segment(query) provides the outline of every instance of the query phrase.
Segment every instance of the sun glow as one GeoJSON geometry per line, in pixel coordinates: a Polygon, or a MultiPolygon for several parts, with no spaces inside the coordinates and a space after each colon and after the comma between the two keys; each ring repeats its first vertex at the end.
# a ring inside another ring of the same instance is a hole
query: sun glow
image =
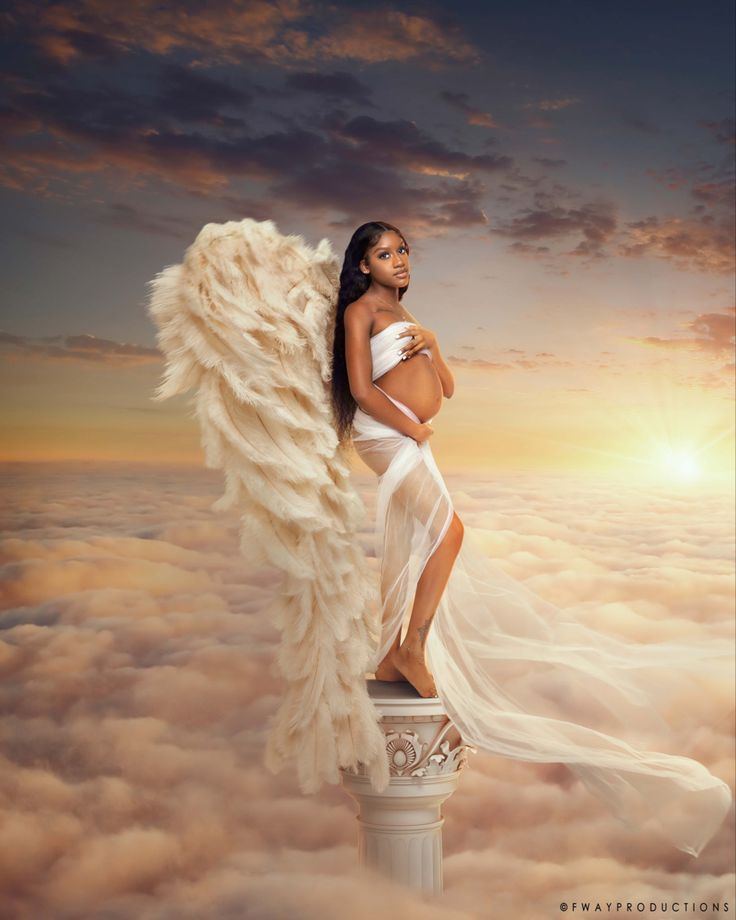
{"type": "Polygon", "coordinates": [[[659,452],[658,462],[674,479],[685,481],[692,481],[700,478],[702,471],[693,452],[686,449],[676,449],[669,446],[663,446],[659,452]]]}
{"type": "MultiPolygon", "coordinates": [[[[684,488],[721,488],[730,494],[734,487],[734,432],[732,401],[717,390],[700,389],[667,376],[668,368],[644,368],[629,372],[624,384],[618,381],[609,388],[604,377],[595,392],[577,391],[565,401],[552,404],[539,393],[533,411],[526,407],[523,428],[509,423],[508,442],[518,449],[508,456],[508,466],[521,464],[531,457],[550,468],[574,469],[658,485],[679,491],[684,488]]],[[[472,367],[458,369],[459,390],[466,393],[484,388],[472,367]]],[[[458,419],[466,431],[477,431],[477,420],[484,411],[480,393],[476,406],[458,419]]],[[[495,462],[500,462],[501,448],[495,443],[492,449],[495,462]]],[[[507,387],[502,398],[507,401],[516,393],[507,387]]],[[[506,408],[501,406],[496,416],[501,419],[506,408]]],[[[484,457],[490,449],[483,444],[484,457]]]]}

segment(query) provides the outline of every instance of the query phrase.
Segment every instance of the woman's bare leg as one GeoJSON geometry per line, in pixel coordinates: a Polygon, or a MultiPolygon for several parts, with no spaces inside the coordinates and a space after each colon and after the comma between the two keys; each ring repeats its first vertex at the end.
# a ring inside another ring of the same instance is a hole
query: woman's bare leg
{"type": "MultiPolygon", "coordinates": [[[[408,630],[402,645],[401,640],[401,626],[397,631],[391,646],[381,662],[377,665],[374,675],[377,680],[393,682],[409,681],[424,698],[436,695],[433,679],[426,666],[424,652],[428,630],[444,590],[463,539],[464,528],[457,514],[453,512],[453,517],[442,541],[429,558],[418,581],[408,630]]],[[[364,461],[379,476],[384,473],[391,461],[381,453],[373,457],[368,450],[362,454],[364,461]]],[[[419,490],[412,479],[401,485],[410,497],[406,502],[414,500],[419,490]]],[[[396,574],[390,569],[382,569],[383,580],[388,584],[393,584],[396,574]]],[[[381,597],[385,597],[386,588],[382,580],[381,597]]],[[[396,496],[401,500],[401,489],[396,496]]]]}
{"type": "Polygon", "coordinates": [[[425,654],[426,641],[430,627],[462,543],[464,526],[455,512],[444,538],[427,562],[417,585],[411,617],[405,638],[398,648],[393,648],[386,657],[394,667],[404,675],[422,697],[437,696],[432,676],[426,667],[425,654]]]}

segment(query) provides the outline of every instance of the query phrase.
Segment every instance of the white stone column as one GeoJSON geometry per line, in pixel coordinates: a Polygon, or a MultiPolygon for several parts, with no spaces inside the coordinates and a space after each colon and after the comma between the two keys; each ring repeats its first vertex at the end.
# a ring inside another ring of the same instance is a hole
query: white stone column
{"type": "Polygon", "coordinates": [[[408,682],[385,682],[369,679],[367,683],[370,695],[381,714],[390,769],[390,785],[380,795],[375,792],[361,767],[358,772],[341,770],[343,788],[358,802],[358,854],[360,864],[377,870],[397,881],[426,892],[441,893],[443,889],[442,860],[442,805],[455,791],[460,771],[467,765],[466,750],[476,750],[463,742],[457,729],[450,720],[438,698],[424,699],[408,682]]]}

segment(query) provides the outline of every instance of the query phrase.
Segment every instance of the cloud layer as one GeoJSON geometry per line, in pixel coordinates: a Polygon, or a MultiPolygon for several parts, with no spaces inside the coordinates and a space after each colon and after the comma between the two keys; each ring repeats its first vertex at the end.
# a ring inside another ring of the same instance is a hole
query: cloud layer
{"type": "MultiPolygon", "coordinates": [[[[3,542],[1,754],[4,777],[0,831],[1,913],[22,920],[79,915],[131,920],[218,918],[342,917],[349,903],[351,919],[391,914],[410,918],[551,917],[562,900],[717,901],[732,897],[732,829],[726,825],[696,861],[649,834],[632,835],[614,823],[562,765],[532,765],[476,754],[444,809],[445,895],[432,904],[380,878],[365,878],[356,868],[354,803],[338,787],[301,797],[289,770],[274,778],[260,765],[263,740],[282,688],[270,668],[278,636],[262,612],[280,579],[272,569],[255,569],[237,552],[237,518],[209,510],[223,485],[216,474],[172,468],[43,464],[1,468],[8,531],[3,542]]],[[[636,641],[697,637],[731,616],[733,525],[721,495],[614,488],[605,482],[522,476],[477,480],[454,476],[447,479],[459,513],[506,569],[551,601],[583,612],[591,624],[636,641]]],[[[725,689],[705,682],[700,693],[683,700],[681,718],[669,745],[702,761],[726,781],[733,776],[731,704],[725,689]]],[[[371,519],[375,484],[370,476],[355,476],[371,519]]],[[[359,538],[370,554],[371,536],[368,528],[359,538]]]]}

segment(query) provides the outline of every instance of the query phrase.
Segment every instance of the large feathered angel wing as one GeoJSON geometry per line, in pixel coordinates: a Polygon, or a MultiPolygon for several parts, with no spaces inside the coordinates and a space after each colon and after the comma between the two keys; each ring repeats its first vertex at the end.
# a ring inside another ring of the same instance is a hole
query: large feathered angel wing
{"type": "Polygon", "coordinates": [[[277,661],[287,689],[267,739],[264,763],[275,774],[293,757],[302,792],[315,792],[323,782],[339,782],[338,768],[364,764],[376,791],[385,789],[389,776],[384,736],[378,724],[380,717],[368,694],[364,675],[375,665],[378,626],[372,620],[367,563],[355,533],[366,512],[351,483],[347,456],[333,425],[329,386],[339,264],[326,238],[313,250],[298,236],[283,236],[272,221],[247,220],[205,224],[180,264],[168,266],[151,281],[148,311],[158,328],[158,342],[167,366],[155,399],[165,399],[193,388],[207,466],[224,471],[226,490],[212,508],[218,510],[236,506],[241,512],[241,549],[251,560],[272,565],[284,571],[283,592],[268,610],[282,634],[277,661]]]}

